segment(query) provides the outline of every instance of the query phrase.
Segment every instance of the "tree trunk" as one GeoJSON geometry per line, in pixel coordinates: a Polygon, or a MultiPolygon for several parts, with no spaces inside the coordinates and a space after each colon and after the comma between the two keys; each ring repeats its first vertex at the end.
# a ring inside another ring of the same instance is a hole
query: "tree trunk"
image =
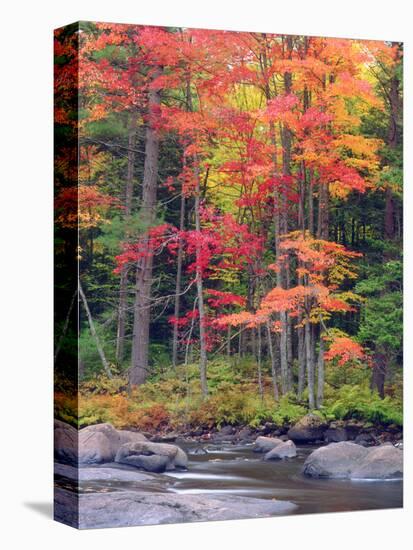
{"type": "MultiPolygon", "coordinates": [[[[179,319],[180,309],[180,301],[182,273],[183,251],[182,243],[180,239],[179,243],[177,257],[177,270],[175,291],[174,314],[175,321],[179,319]]],[[[172,363],[174,368],[176,367],[178,358],[178,324],[175,322],[173,327],[172,359],[172,363]]],[[[182,190],[180,213],[180,231],[183,231],[185,219],[185,197],[182,190]]]]}
{"type": "Polygon", "coordinates": [[[314,235],[314,182],[313,171],[314,170],[310,169],[309,174],[308,198],[308,228],[310,235],[314,235]]]}
{"type": "Polygon", "coordinates": [[[374,363],[372,372],[371,387],[372,390],[377,390],[381,398],[384,398],[384,388],[387,369],[387,359],[386,354],[380,351],[376,351],[373,356],[373,361],[374,363]]]}
{"type": "Polygon", "coordinates": [[[263,392],[262,369],[262,350],[261,331],[261,327],[260,324],[257,328],[257,332],[258,336],[257,341],[257,365],[258,383],[259,393],[261,401],[263,401],[263,397],[264,393],[263,392]]]}
{"type": "MultiPolygon", "coordinates": [[[[203,292],[203,279],[202,270],[200,264],[200,260],[202,252],[201,245],[198,239],[198,243],[196,247],[196,281],[198,302],[199,322],[200,346],[200,376],[202,396],[205,398],[208,394],[207,375],[207,356],[206,343],[205,320],[205,310],[203,292]]],[[[196,187],[195,190],[195,228],[197,233],[200,234],[201,229],[200,212],[200,177],[198,163],[195,158],[195,167],[194,165],[196,187]]]]}
{"type": "MultiPolygon", "coordinates": [[[[283,392],[289,392],[292,388],[292,345],[291,330],[289,334],[289,320],[285,311],[280,314],[281,328],[281,336],[280,341],[281,351],[281,368],[283,375],[283,392]]],[[[281,129],[282,155],[282,170],[283,176],[288,177],[291,175],[290,162],[291,164],[291,157],[292,135],[290,129],[284,124],[281,129]]],[[[281,211],[280,228],[281,234],[288,234],[288,219],[287,196],[284,188],[281,193],[281,211]]],[[[281,277],[280,285],[287,289],[289,288],[289,264],[287,260],[285,263],[284,273],[280,273],[281,277]]],[[[290,94],[292,86],[292,76],[291,72],[284,72],[284,90],[285,94],[290,94]]],[[[287,58],[291,59],[292,51],[293,47],[292,36],[288,36],[285,38],[287,49],[287,58]]]]}
{"type": "Polygon", "coordinates": [[[267,334],[268,348],[270,356],[271,362],[271,369],[273,388],[273,393],[275,401],[279,401],[279,393],[277,379],[276,366],[276,362],[275,351],[273,346],[270,325],[268,321],[266,325],[267,330],[267,334]]]}
{"type": "Polygon", "coordinates": [[[309,409],[311,410],[315,408],[314,381],[314,368],[312,346],[312,338],[310,322],[308,318],[305,321],[305,345],[307,368],[308,400],[309,398],[309,409]]]}
{"type": "Polygon", "coordinates": [[[320,409],[323,404],[324,394],[324,380],[325,376],[324,361],[324,356],[325,346],[324,339],[322,333],[320,335],[318,360],[317,367],[317,408],[320,409]]]}
{"type": "MultiPolygon", "coordinates": [[[[125,266],[121,272],[120,279],[119,296],[117,332],[116,347],[116,360],[118,364],[121,364],[124,358],[125,330],[127,315],[127,301],[128,279],[128,270],[125,266]]],[[[132,113],[130,122],[128,140],[128,153],[127,176],[125,192],[125,204],[124,217],[126,224],[130,218],[132,209],[134,170],[135,158],[135,148],[137,128],[136,114],[132,113]]],[[[126,238],[129,236],[127,229],[126,238]]]]}
{"type": "MultiPolygon", "coordinates": [[[[147,249],[147,253],[144,258],[140,259],[137,264],[135,295],[132,349],[132,365],[130,370],[129,379],[131,384],[141,384],[146,381],[148,374],[149,338],[150,316],[150,307],[152,280],[153,254],[148,236],[142,237],[142,243],[147,249]]],[[[145,157],[143,183],[141,214],[142,221],[146,231],[154,223],[156,214],[156,197],[158,173],[159,145],[159,136],[154,127],[153,120],[154,112],[160,104],[160,91],[151,88],[148,93],[148,117],[145,141],[145,157]]],[[[153,77],[159,76],[159,71],[153,77]]]]}
{"type": "Polygon", "coordinates": [[[306,364],[305,340],[304,331],[304,327],[299,327],[298,330],[298,391],[297,389],[298,398],[301,399],[305,386],[306,364]]]}
{"type": "Polygon", "coordinates": [[[317,234],[317,238],[321,239],[328,240],[329,236],[329,193],[328,184],[319,182],[319,194],[317,234]]]}

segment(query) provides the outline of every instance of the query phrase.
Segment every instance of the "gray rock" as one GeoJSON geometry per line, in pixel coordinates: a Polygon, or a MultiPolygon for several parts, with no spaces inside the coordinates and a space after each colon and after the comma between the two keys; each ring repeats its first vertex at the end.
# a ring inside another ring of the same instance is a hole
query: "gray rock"
{"type": "Polygon", "coordinates": [[[352,471],[351,476],[352,479],[386,479],[403,478],[403,451],[389,444],[385,444],[380,446],[369,449],[366,457],[359,466],[355,467],[352,471]]]}
{"type": "Polygon", "coordinates": [[[332,443],[324,447],[320,447],[308,456],[304,464],[303,473],[309,477],[344,478],[349,478],[356,463],[357,464],[367,455],[368,451],[363,447],[351,442],[341,442],[337,443],[332,443]]]}
{"type": "Polygon", "coordinates": [[[166,470],[172,470],[176,468],[186,468],[188,461],[186,453],[178,447],[170,444],[141,441],[142,442],[129,443],[122,445],[118,450],[115,457],[115,462],[129,465],[144,469],[148,471],[157,472],[162,472],[166,470]]]}
{"type": "Polygon", "coordinates": [[[403,471],[402,452],[391,445],[387,445],[371,448],[367,448],[352,442],[341,442],[337,443],[332,443],[324,447],[319,448],[309,455],[304,464],[303,471],[304,475],[311,477],[339,478],[356,479],[389,479],[402,477],[403,471]]]}
{"type": "Polygon", "coordinates": [[[296,442],[308,443],[323,439],[327,425],[318,415],[312,414],[308,414],[300,419],[288,432],[288,437],[296,442]]]}
{"type": "Polygon", "coordinates": [[[146,437],[139,433],[125,430],[117,430],[110,424],[104,423],[86,427],[79,431],[68,424],[55,419],[54,442],[55,440],[55,457],[59,462],[73,464],[95,464],[99,463],[112,462],[120,446],[126,443],[142,441],[146,441],[146,437]]]}
{"type": "Polygon", "coordinates": [[[324,434],[324,438],[325,442],[329,443],[336,442],[347,441],[348,437],[346,429],[342,427],[332,428],[330,426],[330,428],[326,430],[324,434]]]}
{"type": "Polygon", "coordinates": [[[208,453],[208,452],[205,448],[201,447],[196,447],[196,448],[190,451],[189,450],[189,454],[194,455],[207,455],[208,453]]]}
{"type": "Polygon", "coordinates": [[[57,460],[64,463],[75,464],[77,463],[78,451],[78,430],[66,423],[65,423],[56,419],[54,421],[54,455],[57,460]]]}
{"type": "Polygon", "coordinates": [[[59,521],[82,529],[189,522],[254,518],[289,514],[295,510],[296,506],[292,502],[250,498],[239,496],[207,495],[203,494],[195,495],[186,494],[121,492],[85,494],[79,495],[79,518],[76,517],[77,495],[62,489],[57,489],[55,495],[55,518],[59,521]]]}
{"type": "Polygon", "coordinates": [[[254,437],[254,433],[252,429],[250,427],[246,426],[242,428],[241,428],[237,434],[237,436],[240,441],[244,441],[248,442],[249,441],[254,437]]]}
{"type": "Polygon", "coordinates": [[[377,442],[375,436],[371,433],[365,433],[363,432],[356,436],[355,440],[353,441],[358,444],[367,447],[375,445],[377,442]]]}
{"type": "Polygon", "coordinates": [[[103,423],[82,428],[79,433],[79,464],[91,464],[113,462],[118,449],[124,444],[146,441],[146,437],[142,434],[126,430],[116,430],[110,423],[103,423]]]}
{"type": "Polygon", "coordinates": [[[54,468],[55,475],[67,478],[72,480],[87,481],[125,481],[129,482],[148,481],[153,481],[154,477],[152,474],[136,470],[132,470],[112,467],[84,467],[76,468],[70,465],[55,463],[54,468]]]}
{"type": "Polygon", "coordinates": [[[161,473],[165,472],[167,468],[172,469],[170,466],[170,461],[167,456],[163,455],[158,455],[154,454],[150,455],[138,454],[131,454],[126,457],[124,457],[120,460],[117,460],[117,462],[130,465],[140,469],[143,469],[149,472],[161,473]]]}
{"type": "Polygon", "coordinates": [[[188,465],[188,458],[186,454],[181,448],[177,446],[177,452],[174,459],[174,467],[177,468],[183,469],[187,469],[188,465]]]}
{"type": "Polygon", "coordinates": [[[297,452],[295,444],[291,440],[289,441],[283,442],[276,446],[264,456],[264,460],[272,460],[289,458],[293,458],[297,456],[297,452]]]}
{"type": "Polygon", "coordinates": [[[151,437],[149,441],[158,442],[162,442],[166,443],[175,442],[176,440],[179,436],[180,435],[174,432],[172,432],[167,434],[161,435],[156,435],[151,437]]]}
{"type": "Polygon", "coordinates": [[[263,436],[259,436],[256,440],[253,447],[253,452],[267,453],[273,449],[277,446],[283,443],[282,439],[263,436]]]}

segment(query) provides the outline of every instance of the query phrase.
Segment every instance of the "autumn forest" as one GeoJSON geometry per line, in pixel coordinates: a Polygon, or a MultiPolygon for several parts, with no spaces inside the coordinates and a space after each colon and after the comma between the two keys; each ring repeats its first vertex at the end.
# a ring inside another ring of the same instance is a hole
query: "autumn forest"
{"type": "Polygon", "coordinates": [[[402,430],[402,47],[399,43],[299,36],[81,22],[80,27],[66,27],[55,35],[56,143],[75,137],[76,172],[66,149],[56,157],[56,248],[58,257],[56,281],[67,292],[56,326],[55,361],[63,366],[58,373],[56,401],[59,419],[81,427],[106,421],[118,428],[134,427],[147,432],[191,431],[201,433],[227,425],[254,428],[289,426],[311,411],[328,423],[355,420],[376,429],[374,437],[402,430]],[[79,395],[69,398],[59,385],[65,377],[79,337],[79,395]],[[58,268],[71,253],[80,273],[78,292],[73,293],[58,268]],[[80,230],[76,250],[67,249],[64,236],[80,230]],[[76,328],[69,322],[78,306],[80,319],[76,328]],[[79,97],[73,101],[73,86],[79,86],[79,97]]]}

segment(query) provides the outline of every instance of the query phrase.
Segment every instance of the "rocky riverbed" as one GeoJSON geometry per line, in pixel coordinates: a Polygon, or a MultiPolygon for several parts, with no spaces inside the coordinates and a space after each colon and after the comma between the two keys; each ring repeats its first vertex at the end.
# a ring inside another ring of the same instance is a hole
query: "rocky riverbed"
{"type": "Polygon", "coordinates": [[[127,431],[119,432],[109,425],[97,425],[78,432],[65,424],[56,422],[55,517],[65,523],[86,528],[273,516],[282,514],[389,508],[402,506],[402,478],[403,472],[402,451],[391,443],[373,446],[365,446],[347,441],[329,444],[294,442],[286,433],[279,436],[259,436],[247,427],[239,434],[230,426],[209,437],[171,435],[153,438],[163,441],[149,441],[145,435],[127,431]],[[80,469],[76,468],[76,456],[80,462],[80,469]]]}

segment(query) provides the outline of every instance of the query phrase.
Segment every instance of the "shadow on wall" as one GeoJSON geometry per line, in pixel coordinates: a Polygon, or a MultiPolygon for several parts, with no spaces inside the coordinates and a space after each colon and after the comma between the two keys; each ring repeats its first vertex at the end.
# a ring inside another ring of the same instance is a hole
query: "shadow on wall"
{"type": "Polygon", "coordinates": [[[53,519],[53,503],[51,502],[24,502],[23,505],[27,508],[28,508],[49,519],[53,519]]]}

